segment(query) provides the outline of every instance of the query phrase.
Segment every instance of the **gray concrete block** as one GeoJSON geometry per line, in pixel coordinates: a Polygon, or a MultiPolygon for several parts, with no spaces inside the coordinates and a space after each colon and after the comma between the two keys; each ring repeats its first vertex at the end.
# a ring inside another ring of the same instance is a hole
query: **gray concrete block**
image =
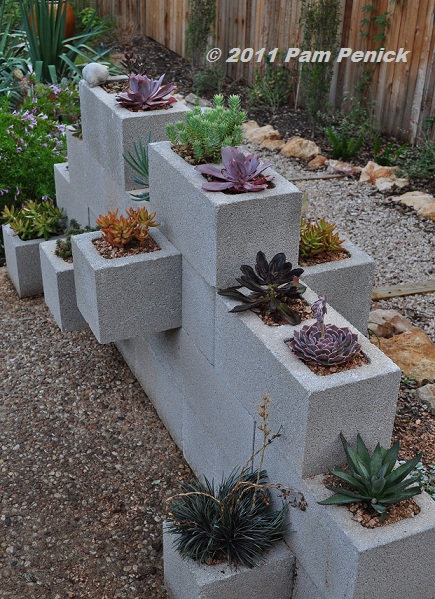
{"type": "Polygon", "coordinates": [[[292,525],[295,531],[287,536],[287,540],[306,574],[320,591],[322,599],[365,599],[369,598],[396,599],[433,599],[435,590],[435,571],[433,567],[435,556],[435,502],[426,494],[414,497],[422,512],[416,516],[381,528],[367,529],[354,521],[346,506],[319,506],[317,502],[332,494],[322,484],[323,475],[303,481],[302,489],[308,502],[307,512],[292,511],[292,525]]]}
{"type": "Polygon", "coordinates": [[[181,326],[181,255],[159,231],[153,230],[150,234],[160,247],[159,251],[109,260],[101,256],[91,242],[100,236],[99,232],[73,236],[72,241],[77,302],[79,309],[100,343],[105,343],[139,336],[148,331],[160,331],[181,326]]]}
{"type": "Polygon", "coordinates": [[[43,288],[39,250],[39,246],[45,239],[38,239],[26,241],[22,241],[13,231],[9,225],[2,225],[4,248],[8,275],[16,290],[20,298],[41,294],[43,293],[43,288]]]}
{"type": "Polygon", "coordinates": [[[55,254],[56,245],[56,241],[48,241],[39,244],[42,276],[45,302],[62,332],[81,330],[89,327],[77,307],[74,277],[74,264],[66,262],[55,254]]]}
{"type": "Polygon", "coordinates": [[[183,255],[182,266],[183,270],[182,283],[182,327],[211,364],[214,364],[214,341],[215,337],[214,330],[216,289],[207,284],[205,280],[190,264],[187,259],[183,255]]]}
{"type": "Polygon", "coordinates": [[[350,254],[349,258],[343,260],[305,267],[301,280],[318,294],[326,294],[328,303],[357,329],[365,335],[367,334],[367,325],[369,316],[375,271],[375,262],[370,256],[346,239],[343,246],[350,254]]]}
{"type": "Polygon", "coordinates": [[[293,555],[287,546],[282,542],[276,543],[273,547],[265,556],[265,560],[252,569],[241,567],[237,570],[232,570],[226,564],[206,565],[202,566],[189,559],[183,560],[173,546],[173,536],[164,530],[163,537],[163,549],[165,586],[171,599],[290,599],[292,592],[293,584],[292,580],[295,560],[293,555]]]}
{"type": "Polygon", "coordinates": [[[109,94],[100,87],[91,88],[83,79],[80,83],[80,98],[83,138],[92,153],[105,170],[110,173],[122,190],[136,189],[138,185],[134,180],[134,172],[122,156],[134,151],[134,143],[138,144],[141,139],[145,144],[151,131],[152,141],[161,141],[167,139],[166,132],[167,124],[185,120],[186,113],[190,110],[183,104],[178,102],[172,105],[169,109],[139,112],[132,112],[121,106],[116,100],[116,94],[109,94]]]}
{"type": "MultiPolygon", "coordinates": [[[[360,344],[370,363],[351,370],[324,376],[317,376],[301,361],[297,358],[285,344],[293,335],[295,328],[290,325],[269,328],[255,313],[229,314],[228,310],[236,303],[219,296],[216,301],[215,367],[218,374],[253,416],[256,412],[256,402],[269,391],[272,401],[270,423],[273,431],[282,426],[282,435],[279,444],[292,467],[293,475],[305,477],[320,473],[335,465],[341,456],[342,449],[338,436],[340,432],[350,439],[359,431],[371,449],[379,442],[388,446],[391,437],[401,372],[396,365],[364,337],[360,334],[360,344]]],[[[329,307],[325,321],[352,328],[349,323],[329,307]]],[[[308,288],[304,298],[311,304],[317,296],[308,288]]]]}
{"type": "Polygon", "coordinates": [[[278,252],[284,252],[292,263],[297,263],[301,206],[301,194],[296,187],[273,171],[275,188],[254,193],[238,194],[225,194],[221,192],[205,192],[201,188],[205,180],[201,174],[174,152],[168,141],[149,145],[151,206],[156,210],[163,232],[178,248],[197,272],[213,287],[224,287],[235,284],[235,278],[240,275],[240,265],[245,264],[254,264],[257,252],[261,249],[269,259],[278,252]]]}
{"type": "Polygon", "coordinates": [[[56,192],[56,203],[58,207],[62,208],[67,217],[68,224],[73,219],[77,221],[80,225],[85,226],[89,225],[89,210],[85,199],[73,185],[70,180],[69,163],[62,163],[54,165],[54,169],[56,192]]]}
{"type": "Polygon", "coordinates": [[[323,598],[320,592],[305,572],[300,563],[296,560],[293,595],[291,599],[323,599],[323,598]]]}

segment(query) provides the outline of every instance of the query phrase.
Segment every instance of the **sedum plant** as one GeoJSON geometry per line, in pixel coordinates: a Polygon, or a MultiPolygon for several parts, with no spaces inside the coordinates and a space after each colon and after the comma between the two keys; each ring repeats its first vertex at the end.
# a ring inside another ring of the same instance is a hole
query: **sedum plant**
{"type": "Polygon", "coordinates": [[[130,89],[126,92],[120,93],[115,97],[121,106],[128,108],[134,111],[145,110],[159,108],[167,108],[177,100],[173,97],[168,95],[176,89],[175,83],[170,83],[162,86],[162,82],[164,78],[164,73],[159,79],[154,80],[144,75],[131,74],[129,81],[130,89]]]}
{"type": "Polygon", "coordinates": [[[349,472],[337,467],[332,470],[333,474],[351,488],[327,487],[334,495],[319,503],[323,505],[330,505],[354,503],[360,501],[366,502],[372,508],[381,515],[381,521],[385,520],[387,510],[390,505],[412,497],[421,493],[420,474],[414,472],[412,476],[409,476],[420,461],[423,453],[395,468],[399,450],[399,440],[389,449],[385,449],[378,443],[372,455],[370,455],[360,435],[358,433],[356,452],[341,433],[340,438],[346,454],[349,472]]]}
{"type": "Polygon", "coordinates": [[[43,238],[47,240],[51,237],[62,233],[64,229],[64,221],[65,217],[62,210],[54,205],[51,200],[45,200],[41,202],[37,202],[33,200],[28,200],[18,209],[13,206],[11,207],[6,206],[1,215],[5,222],[10,225],[15,234],[23,241],[43,238]]]}
{"type": "Polygon", "coordinates": [[[214,96],[212,108],[203,110],[198,106],[186,115],[186,121],[168,124],[166,129],[169,140],[174,147],[183,153],[191,155],[197,163],[206,161],[219,162],[221,155],[221,148],[227,146],[239,146],[243,140],[241,124],[246,120],[246,112],[241,109],[240,97],[235,95],[228,96],[228,108],[225,108],[223,95],[218,94],[214,96]]]}
{"type": "Polygon", "coordinates": [[[70,225],[66,228],[65,233],[66,237],[62,239],[58,239],[56,243],[56,249],[55,254],[65,260],[72,258],[72,251],[71,236],[99,230],[88,226],[83,227],[75,220],[71,218],[70,225]]]}
{"type": "Polygon", "coordinates": [[[278,489],[284,497],[295,496],[290,504],[304,511],[307,505],[304,497],[298,492],[280,485],[267,483],[267,472],[262,468],[265,449],[279,434],[271,434],[267,422],[269,414],[268,406],[270,399],[267,395],[259,406],[259,414],[262,421],[258,427],[263,435],[263,445],[248,461],[239,472],[235,469],[217,485],[205,478],[203,483],[196,478],[191,484],[182,483],[182,493],[167,499],[166,508],[168,519],[168,532],[176,536],[173,542],[183,558],[190,558],[202,564],[209,564],[216,560],[225,559],[231,568],[236,568],[241,565],[251,568],[258,562],[274,543],[282,538],[286,525],[285,519],[288,511],[288,504],[284,502],[281,509],[273,511],[270,506],[271,501],[270,488],[278,489]],[[253,460],[260,453],[259,469],[252,469],[253,460]]]}
{"type": "Polygon", "coordinates": [[[320,295],[317,301],[312,305],[312,309],[315,315],[316,323],[302,327],[299,331],[295,331],[294,337],[287,343],[295,355],[306,363],[325,366],[340,365],[348,362],[361,351],[361,347],[358,341],[358,335],[354,333],[347,327],[340,328],[333,324],[324,324],[324,316],[327,312],[325,296],[320,295]]]}
{"type": "Polygon", "coordinates": [[[106,216],[100,215],[96,221],[102,232],[102,238],[113,247],[124,248],[126,245],[136,241],[140,247],[144,247],[147,239],[149,238],[149,228],[160,226],[155,221],[155,212],[149,214],[145,208],[136,209],[130,208],[127,211],[127,216],[118,216],[118,208],[115,212],[109,211],[106,216]]]}
{"type": "Polygon", "coordinates": [[[323,219],[312,222],[308,220],[302,219],[300,233],[300,237],[299,254],[301,259],[310,259],[320,255],[343,250],[342,244],[344,240],[340,239],[338,232],[335,231],[335,224],[329,223],[323,219]]]}
{"type": "Polygon", "coordinates": [[[279,315],[285,318],[290,324],[295,325],[301,322],[300,315],[287,304],[286,300],[299,297],[307,288],[299,283],[299,277],[303,272],[303,268],[293,268],[291,263],[286,261],[285,253],[278,253],[268,262],[263,251],[258,251],[256,259],[255,271],[250,265],[241,265],[242,276],[237,279],[239,286],[230,287],[217,293],[240,301],[241,303],[230,310],[230,312],[240,312],[250,310],[258,313],[262,308],[271,315],[279,315]],[[243,286],[251,291],[250,295],[244,295],[238,290],[243,286]]]}
{"type": "Polygon", "coordinates": [[[247,156],[235,147],[229,146],[222,148],[221,152],[223,165],[222,169],[213,165],[199,165],[195,167],[202,175],[213,177],[211,178],[219,181],[208,181],[202,185],[202,189],[208,191],[232,191],[238,193],[265,190],[269,184],[273,177],[260,174],[272,164],[270,163],[260,164],[259,159],[252,154],[247,156]]]}

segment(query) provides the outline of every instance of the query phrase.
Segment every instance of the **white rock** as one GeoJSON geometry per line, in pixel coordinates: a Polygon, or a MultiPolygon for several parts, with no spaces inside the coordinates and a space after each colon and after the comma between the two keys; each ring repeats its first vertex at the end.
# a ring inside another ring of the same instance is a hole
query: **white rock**
{"type": "Polygon", "coordinates": [[[90,63],[85,66],[82,71],[82,76],[85,81],[92,87],[100,85],[108,79],[109,75],[109,71],[108,67],[94,62],[95,63],[90,63]]]}

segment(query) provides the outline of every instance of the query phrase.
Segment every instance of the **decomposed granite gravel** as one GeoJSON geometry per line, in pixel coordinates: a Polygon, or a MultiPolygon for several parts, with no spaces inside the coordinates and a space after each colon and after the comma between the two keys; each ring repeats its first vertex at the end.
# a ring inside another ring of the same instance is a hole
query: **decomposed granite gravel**
{"type": "Polygon", "coordinates": [[[1,371],[0,377],[0,599],[76,599],[80,598],[105,599],[128,598],[159,599],[167,597],[163,584],[162,543],[161,530],[165,498],[179,489],[180,480],[190,476],[190,471],[148,399],[113,345],[100,345],[89,330],[65,334],[60,333],[41,297],[20,300],[6,276],[6,268],[0,268],[1,371]]]}

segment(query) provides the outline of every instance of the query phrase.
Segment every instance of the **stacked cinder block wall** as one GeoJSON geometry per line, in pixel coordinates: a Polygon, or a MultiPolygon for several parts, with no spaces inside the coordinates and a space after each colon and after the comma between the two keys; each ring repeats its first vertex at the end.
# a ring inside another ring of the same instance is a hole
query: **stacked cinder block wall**
{"type": "MultiPolygon", "coordinates": [[[[149,146],[151,207],[161,224],[160,230],[182,254],[182,326],[170,331],[147,333],[117,342],[117,346],[146,392],[192,469],[198,474],[219,480],[223,474],[242,466],[261,442],[257,430],[257,404],[267,392],[272,398],[270,423],[273,431],[280,429],[281,435],[267,450],[265,466],[272,481],[298,488],[306,494],[309,504],[306,512],[291,511],[291,526],[286,541],[295,554],[297,576],[292,599],[355,599],[380,596],[376,592],[382,582],[382,599],[435,599],[435,575],[431,567],[435,537],[435,508],[423,497],[424,516],[417,525],[407,521],[389,532],[367,531],[354,522],[339,508],[316,505],[325,492],[318,475],[343,460],[338,435],[342,430],[351,440],[359,431],[372,449],[378,440],[387,446],[391,438],[400,374],[399,369],[364,338],[361,343],[370,363],[355,370],[319,378],[291,354],[284,341],[292,336],[292,326],[268,328],[255,314],[228,314],[232,302],[216,294],[218,289],[235,283],[241,263],[254,264],[256,252],[261,248],[269,258],[283,250],[292,262],[297,263],[301,194],[294,186],[276,175],[276,187],[264,196],[251,194],[231,196],[201,192],[201,176],[171,151],[168,143],[156,143],[149,146]],[[400,576],[394,560],[414,562],[418,550],[418,566],[409,565],[407,581],[400,576]],[[378,565],[384,561],[392,573],[387,584],[378,565]],[[427,568],[425,577],[419,577],[422,568],[427,568]]],[[[82,165],[76,170],[91,178],[95,155],[85,141],[99,125],[96,112],[94,121],[84,122],[83,148],[73,148],[67,165],[70,178],[65,206],[68,213],[77,203],[94,212],[88,192],[73,183],[76,161],[82,165]]],[[[125,178],[123,185],[99,187],[102,204],[126,208],[125,178]]],[[[367,305],[354,302],[352,318],[366,326],[367,305]]],[[[353,326],[330,307],[327,318],[341,326],[353,326]]],[[[113,182],[111,166],[97,162],[104,181],[113,182]]],[[[308,288],[307,299],[312,302],[316,295],[308,288]]],[[[265,576],[263,596],[267,596],[267,580],[265,576]]],[[[86,92],[81,104],[91,102],[86,92]]],[[[65,190],[65,181],[61,178],[59,190],[65,190]]]]}

